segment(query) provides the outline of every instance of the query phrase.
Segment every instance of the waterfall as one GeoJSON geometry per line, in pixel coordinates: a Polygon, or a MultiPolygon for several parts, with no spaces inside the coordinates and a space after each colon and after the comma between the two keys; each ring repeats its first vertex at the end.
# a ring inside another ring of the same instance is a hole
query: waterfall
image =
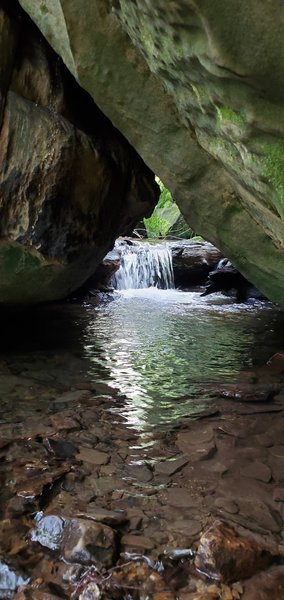
{"type": "Polygon", "coordinates": [[[125,289],[137,289],[153,287],[157,287],[161,289],[167,289],[174,288],[174,280],[172,264],[172,255],[170,249],[165,245],[151,245],[147,243],[136,243],[131,245],[125,244],[121,244],[115,248],[119,251],[121,266],[114,275],[112,281],[115,288],[120,290],[125,289]]]}

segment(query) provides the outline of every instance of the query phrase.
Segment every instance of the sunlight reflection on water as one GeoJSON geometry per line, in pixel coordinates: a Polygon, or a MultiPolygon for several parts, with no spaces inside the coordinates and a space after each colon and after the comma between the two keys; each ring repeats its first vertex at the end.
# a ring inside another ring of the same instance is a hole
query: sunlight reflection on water
{"type": "Polygon", "coordinates": [[[130,426],[143,429],[159,424],[164,425],[194,414],[210,401],[210,383],[230,381],[235,378],[240,369],[252,367],[253,362],[263,362],[270,356],[268,348],[270,341],[273,347],[271,354],[275,351],[275,334],[273,323],[277,310],[270,305],[258,301],[241,305],[221,295],[201,298],[198,293],[180,292],[176,290],[149,289],[125,290],[120,293],[115,301],[104,307],[88,309],[90,319],[86,329],[86,354],[93,364],[91,375],[95,375],[99,366],[104,366],[109,383],[119,388],[126,398],[123,414],[130,426]]]}

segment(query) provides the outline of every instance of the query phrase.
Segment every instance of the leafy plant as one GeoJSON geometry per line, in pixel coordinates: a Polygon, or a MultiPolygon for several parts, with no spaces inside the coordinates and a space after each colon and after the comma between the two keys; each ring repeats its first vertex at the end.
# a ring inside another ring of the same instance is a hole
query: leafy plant
{"type": "Polygon", "coordinates": [[[157,177],[157,181],[160,187],[161,192],[158,203],[155,208],[152,214],[148,219],[144,219],[144,223],[147,233],[148,238],[166,237],[170,232],[172,236],[180,237],[184,237],[188,238],[192,237],[192,231],[184,220],[177,205],[173,199],[170,192],[157,177]]]}

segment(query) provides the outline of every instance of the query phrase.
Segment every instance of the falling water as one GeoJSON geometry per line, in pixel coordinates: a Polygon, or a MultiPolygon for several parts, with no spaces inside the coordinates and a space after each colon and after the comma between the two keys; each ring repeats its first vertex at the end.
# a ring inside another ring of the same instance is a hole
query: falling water
{"type": "Polygon", "coordinates": [[[119,247],[121,266],[115,274],[113,278],[113,284],[116,289],[137,289],[153,287],[157,287],[161,289],[174,289],[174,280],[172,264],[172,257],[170,249],[165,245],[160,244],[154,246],[145,243],[141,244],[137,244],[133,245],[124,245],[119,247]]]}

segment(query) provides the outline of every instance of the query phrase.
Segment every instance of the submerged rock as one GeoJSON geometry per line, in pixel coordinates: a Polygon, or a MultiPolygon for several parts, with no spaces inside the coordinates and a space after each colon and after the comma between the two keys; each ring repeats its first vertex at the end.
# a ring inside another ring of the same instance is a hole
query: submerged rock
{"type": "Polygon", "coordinates": [[[207,530],[201,536],[195,560],[195,565],[198,571],[210,578],[226,582],[230,582],[249,577],[266,567],[273,562],[274,557],[268,549],[257,543],[254,539],[237,534],[235,530],[221,522],[217,521],[207,530]]]}
{"type": "Polygon", "coordinates": [[[17,588],[28,583],[29,579],[18,574],[10,567],[4,562],[0,562],[0,599],[6,600],[13,599],[17,590],[17,588]]]}
{"type": "Polygon", "coordinates": [[[69,562],[82,564],[86,565],[94,563],[100,566],[111,566],[113,561],[116,550],[115,541],[115,533],[113,529],[106,525],[89,520],[77,518],[79,519],[69,519],[64,530],[61,549],[65,560],[69,562]]]}

